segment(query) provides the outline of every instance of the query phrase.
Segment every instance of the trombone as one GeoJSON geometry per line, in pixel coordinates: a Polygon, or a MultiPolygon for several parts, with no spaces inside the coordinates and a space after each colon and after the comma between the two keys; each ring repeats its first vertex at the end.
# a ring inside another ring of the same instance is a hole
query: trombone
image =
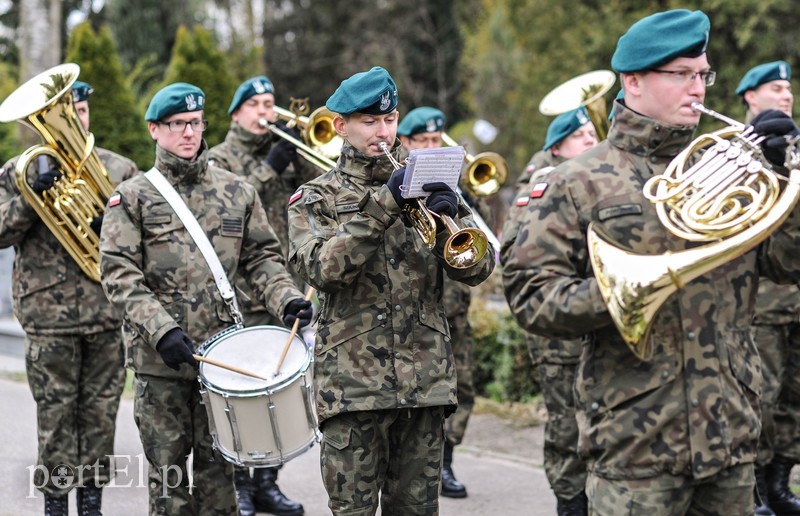
{"type": "MultiPolygon", "coordinates": [[[[481,229],[471,228],[460,229],[450,216],[437,214],[429,210],[421,199],[417,198],[403,207],[403,212],[410,220],[412,224],[429,249],[433,249],[436,242],[436,222],[435,217],[440,219],[450,235],[445,243],[443,251],[444,258],[448,265],[458,269],[467,269],[478,263],[488,251],[488,241],[486,235],[481,229]]],[[[389,159],[395,170],[403,166],[392,156],[388,146],[385,142],[380,142],[380,148],[389,159]]]]}
{"type": "Polygon", "coordinates": [[[275,105],[274,110],[278,118],[287,122],[287,127],[299,127],[301,131],[301,140],[295,137],[263,118],[259,120],[259,126],[268,127],[275,136],[287,140],[298,148],[298,154],[312,164],[326,172],[336,166],[335,160],[340,154],[343,142],[334,129],[333,122],[335,114],[323,106],[317,109],[308,116],[302,116],[309,111],[308,99],[301,99],[291,98],[290,110],[275,105]]]}

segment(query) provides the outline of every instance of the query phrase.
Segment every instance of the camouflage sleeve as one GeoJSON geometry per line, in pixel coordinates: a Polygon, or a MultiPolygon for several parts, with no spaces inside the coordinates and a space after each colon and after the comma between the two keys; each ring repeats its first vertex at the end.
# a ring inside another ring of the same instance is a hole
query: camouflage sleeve
{"type": "Polygon", "coordinates": [[[141,234],[141,213],[135,200],[135,194],[130,192],[126,195],[118,190],[110,198],[104,217],[100,239],[100,256],[101,282],[107,298],[132,326],[151,346],[155,347],[161,337],[170,330],[179,326],[158,300],[155,294],[146,283],[143,267],[143,246],[141,234]]]}
{"type": "Polygon", "coordinates": [[[257,195],[255,195],[251,213],[247,217],[239,264],[239,268],[247,280],[250,287],[259,297],[270,312],[281,320],[283,316],[285,308],[292,300],[304,296],[296,287],[294,282],[286,267],[279,241],[268,221],[267,216],[257,195]]]}
{"type": "Polygon", "coordinates": [[[365,195],[359,204],[360,211],[344,223],[339,224],[333,200],[326,199],[321,193],[306,185],[303,189],[301,198],[292,201],[289,207],[289,237],[290,243],[289,262],[304,280],[321,292],[333,292],[350,286],[360,273],[363,265],[373,257],[379,247],[383,245],[383,237],[386,229],[392,225],[400,214],[400,210],[386,185],[365,195]]]}
{"type": "Polygon", "coordinates": [[[503,272],[503,282],[506,298],[513,314],[521,326],[532,333],[556,339],[570,339],[580,337],[599,328],[613,324],[589,267],[584,226],[571,194],[568,181],[562,176],[556,178],[551,176],[547,196],[527,205],[520,215],[516,239],[507,251],[503,272]]]}
{"type": "Polygon", "coordinates": [[[800,243],[800,203],[794,206],[788,218],[759,248],[759,272],[778,284],[797,283],[800,279],[800,253],[798,247],[800,243]]]}
{"type": "Polygon", "coordinates": [[[13,158],[0,169],[0,248],[5,248],[19,243],[33,224],[39,220],[37,213],[29,203],[19,192],[15,183],[16,173],[15,169],[17,159],[13,158]]]}

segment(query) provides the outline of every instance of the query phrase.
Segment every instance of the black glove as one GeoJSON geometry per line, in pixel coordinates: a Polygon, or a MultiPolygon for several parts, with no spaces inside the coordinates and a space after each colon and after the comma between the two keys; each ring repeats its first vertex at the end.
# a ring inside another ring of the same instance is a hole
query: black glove
{"type": "Polygon", "coordinates": [[[393,197],[398,206],[401,208],[410,201],[402,197],[401,190],[400,188],[404,181],[406,169],[405,167],[401,167],[401,168],[393,172],[386,184],[392,194],[393,197]]]}
{"type": "Polygon", "coordinates": [[[164,335],[159,341],[156,348],[162,359],[167,366],[177,371],[182,363],[186,363],[194,368],[198,368],[198,362],[193,356],[194,347],[191,341],[180,328],[173,328],[164,335]]]}
{"type": "Polygon", "coordinates": [[[273,145],[265,161],[275,172],[279,174],[283,173],[290,163],[297,158],[297,150],[296,146],[287,140],[282,139],[282,140],[273,145]]]}
{"type": "Polygon", "coordinates": [[[98,235],[100,235],[104,215],[102,213],[100,216],[94,217],[90,224],[90,228],[98,235]]]}
{"type": "Polygon", "coordinates": [[[313,310],[311,301],[301,298],[297,298],[293,300],[286,306],[283,318],[283,323],[288,327],[292,327],[296,319],[300,321],[298,325],[299,328],[307,326],[311,321],[313,314],[313,310]]]}
{"type": "Polygon", "coordinates": [[[53,187],[56,180],[63,175],[56,169],[51,169],[44,172],[40,172],[36,179],[31,186],[31,187],[36,193],[41,195],[43,192],[53,187]]]}
{"type": "Polygon", "coordinates": [[[431,192],[426,201],[426,205],[429,210],[440,215],[446,215],[452,218],[456,216],[458,212],[458,196],[448,185],[442,182],[435,182],[423,185],[422,189],[427,192],[431,192]]]}
{"type": "Polygon", "coordinates": [[[785,166],[786,156],[786,152],[788,145],[787,137],[790,138],[800,135],[800,130],[793,120],[783,112],[778,110],[771,109],[762,112],[752,120],[752,125],[755,132],[760,135],[765,137],[761,144],[762,150],[766,158],[773,164],[781,167],[785,166]]]}

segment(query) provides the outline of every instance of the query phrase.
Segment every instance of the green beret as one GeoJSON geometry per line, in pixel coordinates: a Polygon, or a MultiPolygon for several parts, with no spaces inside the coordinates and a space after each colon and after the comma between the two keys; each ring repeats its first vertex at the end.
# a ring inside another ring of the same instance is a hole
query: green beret
{"type": "Polygon", "coordinates": [[[545,145],[542,150],[546,151],[563,140],[568,136],[590,121],[587,111],[583,106],[560,115],[555,118],[548,128],[545,145]]]}
{"type": "Polygon", "coordinates": [[[710,22],[706,14],[701,11],[691,11],[684,9],[677,9],[651,15],[640,20],[631,26],[628,30],[618,41],[616,49],[611,61],[612,68],[618,73],[628,73],[652,69],[681,57],[698,57],[706,52],[710,28],[710,22]]]}
{"type": "Polygon", "coordinates": [[[784,61],[776,61],[759,65],[749,70],[742,79],[736,90],[736,95],[743,95],[746,91],[754,89],[765,83],[777,80],[790,80],[791,76],[791,69],[789,64],[784,61]]]}
{"type": "Polygon", "coordinates": [[[410,136],[423,133],[439,132],[443,130],[446,120],[443,112],[433,107],[419,107],[412,110],[403,118],[398,126],[397,133],[400,136],[410,136]]]}
{"type": "Polygon", "coordinates": [[[239,86],[236,91],[231,104],[228,110],[228,115],[230,115],[244,102],[255,95],[269,93],[275,94],[273,83],[267,77],[262,75],[248,79],[239,86]]]}
{"type": "Polygon", "coordinates": [[[145,115],[145,121],[157,122],[171,115],[179,113],[199,111],[204,109],[205,99],[205,95],[203,91],[196,86],[186,83],[178,82],[169,85],[158,91],[153,97],[149,105],[145,115]]]}
{"type": "Polygon", "coordinates": [[[88,101],[89,97],[93,92],[93,89],[91,85],[85,82],[79,81],[75,81],[72,86],[72,94],[74,102],[88,101]]]}
{"type": "Polygon", "coordinates": [[[346,115],[356,112],[375,115],[391,113],[396,108],[398,101],[398,95],[395,83],[387,71],[381,67],[377,66],[366,72],[360,72],[344,80],[326,102],[326,107],[335,113],[346,115]]]}

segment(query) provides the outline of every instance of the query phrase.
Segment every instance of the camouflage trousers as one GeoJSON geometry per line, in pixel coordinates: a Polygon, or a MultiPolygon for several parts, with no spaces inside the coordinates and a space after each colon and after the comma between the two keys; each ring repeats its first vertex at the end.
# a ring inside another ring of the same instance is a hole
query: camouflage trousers
{"type": "Polygon", "coordinates": [[[590,474],[587,483],[586,492],[589,502],[589,516],[684,516],[706,516],[729,515],[746,516],[754,514],[754,468],[752,462],[730,467],[711,477],[698,480],[688,476],[679,476],[664,474],[651,478],[632,480],[611,480],[590,474]]]}
{"type": "Polygon", "coordinates": [[[764,380],[761,400],[762,420],[762,430],[759,441],[758,464],[767,464],[775,454],[800,464],[800,324],[793,323],[782,325],[753,325],[753,334],[762,362],[762,371],[764,380]]]}
{"type": "Polygon", "coordinates": [[[148,464],[149,514],[186,515],[213,515],[226,516],[235,515],[238,510],[233,481],[233,466],[214,450],[207,413],[201,402],[198,382],[136,374],[134,382],[135,392],[134,415],[148,464]],[[188,457],[192,453],[192,487],[188,470],[188,457]]]}
{"type": "Polygon", "coordinates": [[[112,457],[118,407],[125,380],[121,332],[117,330],[85,335],[60,335],[56,336],[26,335],[26,367],[28,383],[37,406],[38,440],[38,455],[34,481],[38,489],[48,495],[61,495],[77,485],[106,485],[113,476],[112,457]]]}
{"type": "Polygon", "coordinates": [[[373,516],[380,505],[383,516],[416,515],[437,515],[439,510],[438,501],[442,469],[444,407],[421,408],[372,411],[358,411],[343,413],[328,419],[322,423],[321,466],[323,481],[329,497],[328,505],[334,515],[373,516]]]}
{"type": "Polygon", "coordinates": [[[578,356],[571,359],[551,357],[542,352],[545,344],[552,347],[553,341],[540,337],[528,336],[529,354],[538,368],[542,396],[547,409],[548,417],[544,431],[544,469],[551,488],[556,496],[563,499],[570,499],[584,491],[587,477],[587,466],[577,451],[579,439],[573,387],[575,378],[578,356]]]}
{"type": "Polygon", "coordinates": [[[474,342],[471,328],[469,324],[467,314],[461,314],[446,318],[450,327],[452,348],[454,356],[457,378],[457,393],[458,407],[456,411],[446,419],[445,428],[445,434],[447,442],[454,446],[462,442],[466,429],[468,421],[474,407],[475,391],[472,374],[473,356],[473,346],[474,342]]]}

